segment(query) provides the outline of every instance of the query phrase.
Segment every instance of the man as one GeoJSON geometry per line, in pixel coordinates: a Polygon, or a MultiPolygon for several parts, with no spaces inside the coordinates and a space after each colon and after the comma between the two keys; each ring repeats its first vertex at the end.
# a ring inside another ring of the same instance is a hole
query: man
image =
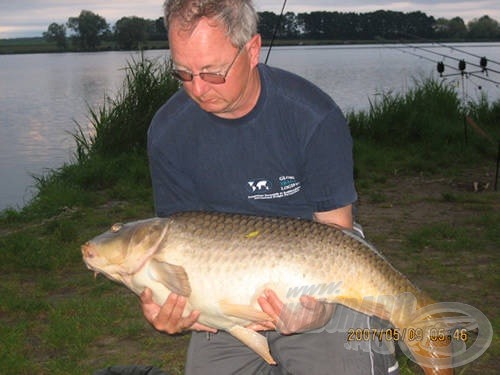
{"type": "MultiPolygon", "coordinates": [[[[261,39],[257,31],[257,15],[250,0],[197,1],[189,0],[165,1],[165,15],[174,73],[183,83],[183,89],[176,93],[157,113],[149,129],[148,146],[156,211],[158,216],[166,216],[179,211],[207,210],[248,214],[298,217],[348,229],[353,229],[352,205],[357,198],[353,180],[352,142],[346,120],[337,106],[327,95],[306,80],[284,71],[259,64],[261,39]]],[[[186,374],[362,374],[397,374],[397,363],[392,355],[383,355],[372,350],[349,346],[343,332],[330,332],[320,327],[340,327],[344,329],[370,327],[370,318],[339,306],[332,319],[334,306],[321,303],[306,295],[301,298],[302,307],[292,311],[282,304],[271,289],[258,299],[262,308],[274,321],[251,324],[250,328],[264,331],[278,366],[268,366],[261,358],[230,335],[197,323],[198,311],[182,318],[186,299],[172,293],[163,306],[155,305],[148,290],[142,294],[142,306],[145,317],[156,329],[172,334],[188,329],[193,331],[186,366],[186,374]],[[321,328],[313,333],[305,332],[321,328]]]]}

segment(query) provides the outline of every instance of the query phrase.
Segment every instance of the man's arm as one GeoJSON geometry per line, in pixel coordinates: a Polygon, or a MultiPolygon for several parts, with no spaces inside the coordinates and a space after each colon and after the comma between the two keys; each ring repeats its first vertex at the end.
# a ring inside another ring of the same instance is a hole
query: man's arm
{"type": "Polygon", "coordinates": [[[346,206],[336,209],[328,211],[320,212],[315,212],[313,215],[314,220],[320,223],[335,226],[341,227],[347,229],[353,229],[353,223],[352,204],[346,206]]]}

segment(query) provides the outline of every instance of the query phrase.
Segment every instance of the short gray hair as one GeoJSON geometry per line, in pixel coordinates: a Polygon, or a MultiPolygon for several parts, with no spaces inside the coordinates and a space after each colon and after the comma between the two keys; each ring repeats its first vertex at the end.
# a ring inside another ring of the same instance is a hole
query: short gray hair
{"type": "Polygon", "coordinates": [[[251,0],[166,0],[164,3],[164,20],[167,31],[172,20],[177,20],[181,22],[181,27],[187,31],[192,31],[203,17],[215,20],[221,22],[226,28],[226,34],[235,47],[241,48],[257,33],[258,15],[251,0]]]}

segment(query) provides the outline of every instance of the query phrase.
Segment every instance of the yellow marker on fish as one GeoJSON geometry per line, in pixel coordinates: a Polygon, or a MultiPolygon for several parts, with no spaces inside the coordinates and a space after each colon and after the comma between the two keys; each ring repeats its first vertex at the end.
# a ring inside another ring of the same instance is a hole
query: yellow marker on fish
{"type": "Polygon", "coordinates": [[[254,238],[258,236],[259,235],[259,231],[257,230],[255,231],[253,231],[249,233],[244,237],[248,238],[254,238]]]}

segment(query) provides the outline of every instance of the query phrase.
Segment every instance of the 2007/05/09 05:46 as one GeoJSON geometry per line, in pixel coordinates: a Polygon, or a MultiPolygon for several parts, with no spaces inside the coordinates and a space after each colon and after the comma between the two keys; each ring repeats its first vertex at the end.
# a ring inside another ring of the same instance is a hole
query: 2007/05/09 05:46
{"type": "Polygon", "coordinates": [[[358,329],[350,328],[347,332],[347,341],[368,341],[374,339],[392,341],[406,340],[411,341],[420,341],[427,338],[431,341],[437,342],[435,341],[444,342],[449,341],[451,336],[454,340],[467,341],[469,336],[466,329],[456,329],[450,333],[443,328],[430,328],[428,337],[424,336],[424,332],[422,328],[407,328],[399,329],[393,328],[381,329],[359,328],[358,329]]]}

